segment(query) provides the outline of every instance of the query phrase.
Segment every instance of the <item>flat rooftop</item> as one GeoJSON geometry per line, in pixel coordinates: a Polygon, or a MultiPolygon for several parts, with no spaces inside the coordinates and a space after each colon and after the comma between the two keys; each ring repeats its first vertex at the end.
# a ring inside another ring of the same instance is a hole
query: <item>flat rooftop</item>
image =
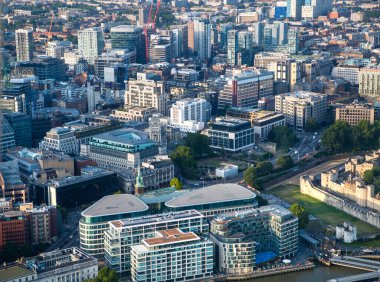
{"type": "Polygon", "coordinates": [[[180,230],[177,228],[173,229],[160,231],[158,232],[159,236],[154,238],[150,238],[142,240],[142,241],[145,245],[149,247],[177,243],[191,241],[198,240],[200,239],[197,235],[192,232],[184,233],[180,230]]]}
{"type": "Polygon", "coordinates": [[[35,274],[34,272],[24,267],[18,266],[10,266],[12,267],[4,268],[0,269],[0,281],[15,280],[22,277],[35,274]]]}
{"type": "Polygon", "coordinates": [[[128,194],[116,194],[114,195],[110,195],[104,197],[94,204],[82,212],[81,216],[94,217],[99,216],[103,216],[117,214],[122,214],[129,213],[140,212],[148,210],[148,206],[142,201],[136,197],[132,195],[128,194]]]}
{"type": "Polygon", "coordinates": [[[257,196],[253,192],[242,186],[232,183],[226,183],[224,184],[218,184],[209,186],[192,191],[186,194],[171,200],[165,203],[166,207],[175,208],[190,206],[205,204],[225,202],[248,199],[253,199],[257,196]]]}
{"type": "Polygon", "coordinates": [[[107,141],[115,142],[123,144],[130,144],[135,145],[149,143],[153,143],[148,137],[147,133],[144,132],[136,129],[130,128],[121,128],[123,129],[119,129],[104,133],[96,135],[92,138],[97,139],[99,139],[107,141]]]}

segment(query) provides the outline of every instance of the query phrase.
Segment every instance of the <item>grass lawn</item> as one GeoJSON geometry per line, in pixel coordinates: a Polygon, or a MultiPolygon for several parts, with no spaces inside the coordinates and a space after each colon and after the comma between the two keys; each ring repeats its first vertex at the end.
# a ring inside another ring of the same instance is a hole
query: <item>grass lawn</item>
{"type": "Polygon", "coordinates": [[[364,222],[360,221],[360,220],[337,209],[307,195],[301,194],[299,186],[293,185],[282,185],[270,190],[269,192],[274,195],[282,199],[291,204],[298,203],[302,206],[311,214],[319,218],[326,224],[334,226],[341,223],[342,225],[343,221],[348,221],[356,225],[358,230],[358,234],[378,232],[380,231],[379,229],[364,222]]]}
{"type": "Polygon", "coordinates": [[[380,246],[380,239],[373,239],[375,240],[361,241],[359,243],[359,241],[348,244],[344,243],[345,246],[352,247],[376,247],[380,246]]]}

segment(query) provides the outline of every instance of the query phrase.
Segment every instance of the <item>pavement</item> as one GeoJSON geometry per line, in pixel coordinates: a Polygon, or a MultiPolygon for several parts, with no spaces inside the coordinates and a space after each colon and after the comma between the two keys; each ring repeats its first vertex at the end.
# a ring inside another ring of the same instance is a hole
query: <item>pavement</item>
{"type": "Polygon", "coordinates": [[[298,185],[300,184],[300,177],[307,174],[314,176],[322,172],[323,171],[331,169],[344,163],[347,158],[346,157],[344,158],[327,162],[316,166],[312,168],[302,172],[290,178],[284,180],[266,188],[266,190],[270,190],[278,186],[287,184],[298,185]]]}

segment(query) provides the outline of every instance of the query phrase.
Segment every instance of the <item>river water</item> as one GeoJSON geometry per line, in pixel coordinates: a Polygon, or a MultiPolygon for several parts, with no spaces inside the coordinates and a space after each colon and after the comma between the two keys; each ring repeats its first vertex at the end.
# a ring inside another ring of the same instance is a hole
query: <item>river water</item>
{"type": "Polygon", "coordinates": [[[255,279],[249,281],[256,282],[315,282],[325,282],[330,279],[365,273],[367,271],[337,266],[333,266],[329,267],[318,264],[313,270],[297,272],[286,274],[285,275],[271,276],[265,278],[255,279]]]}

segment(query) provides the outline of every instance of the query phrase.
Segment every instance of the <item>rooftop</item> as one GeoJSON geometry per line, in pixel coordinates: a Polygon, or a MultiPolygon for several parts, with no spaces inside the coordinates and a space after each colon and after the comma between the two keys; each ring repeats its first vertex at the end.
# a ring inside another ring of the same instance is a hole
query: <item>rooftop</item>
{"type": "Polygon", "coordinates": [[[94,139],[101,139],[103,140],[116,142],[124,144],[134,144],[132,145],[142,144],[150,141],[147,134],[145,132],[131,128],[122,128],[124,129],[120,129],[104,133],[94,136],[94,139]]]}
{"type": "Polygon", "coordinates": [[[128,194],[116,194],[114,195],[110,195],[104,197],[94,204],[82,212],[82,216],[92,217],[109,215],[116,214],[131,213],[144,211],[148,210],[148,206],[142,201],[136,197],[132,195],[128,194]]]}
{"type": "Polygon", "coordinates": [[[28,275],[32,275],[35,274],[34,272],[24,267],[15,265],[10,267],[0,269],[0,273],[1,281],[16,280],[19,278],[24,277],[28,275]]]}
{"type": "Polygon", "coordinates": [[[154,246],[165,245],[175,243],[198,240],[200,239],[197,235],[192,232],[184,233],[180,230],[178,228],[174,228],[176,229],[164,230],[157,232],[158,237],[145,239],[141,241],[147,246],[150,247],[154,246]]]}
{"type": "Polygon", "coordinates": [[[227,202],[246,199],[253,199],[257,196],[253,192],[239,185],[231,183],[226,183],[224,184],[218,184],[209,186],[199,189],[190,192],[184,195],[168,201],[164,204],[168,207],[174,208],[205,204],[223,202],[227,202]]]}

